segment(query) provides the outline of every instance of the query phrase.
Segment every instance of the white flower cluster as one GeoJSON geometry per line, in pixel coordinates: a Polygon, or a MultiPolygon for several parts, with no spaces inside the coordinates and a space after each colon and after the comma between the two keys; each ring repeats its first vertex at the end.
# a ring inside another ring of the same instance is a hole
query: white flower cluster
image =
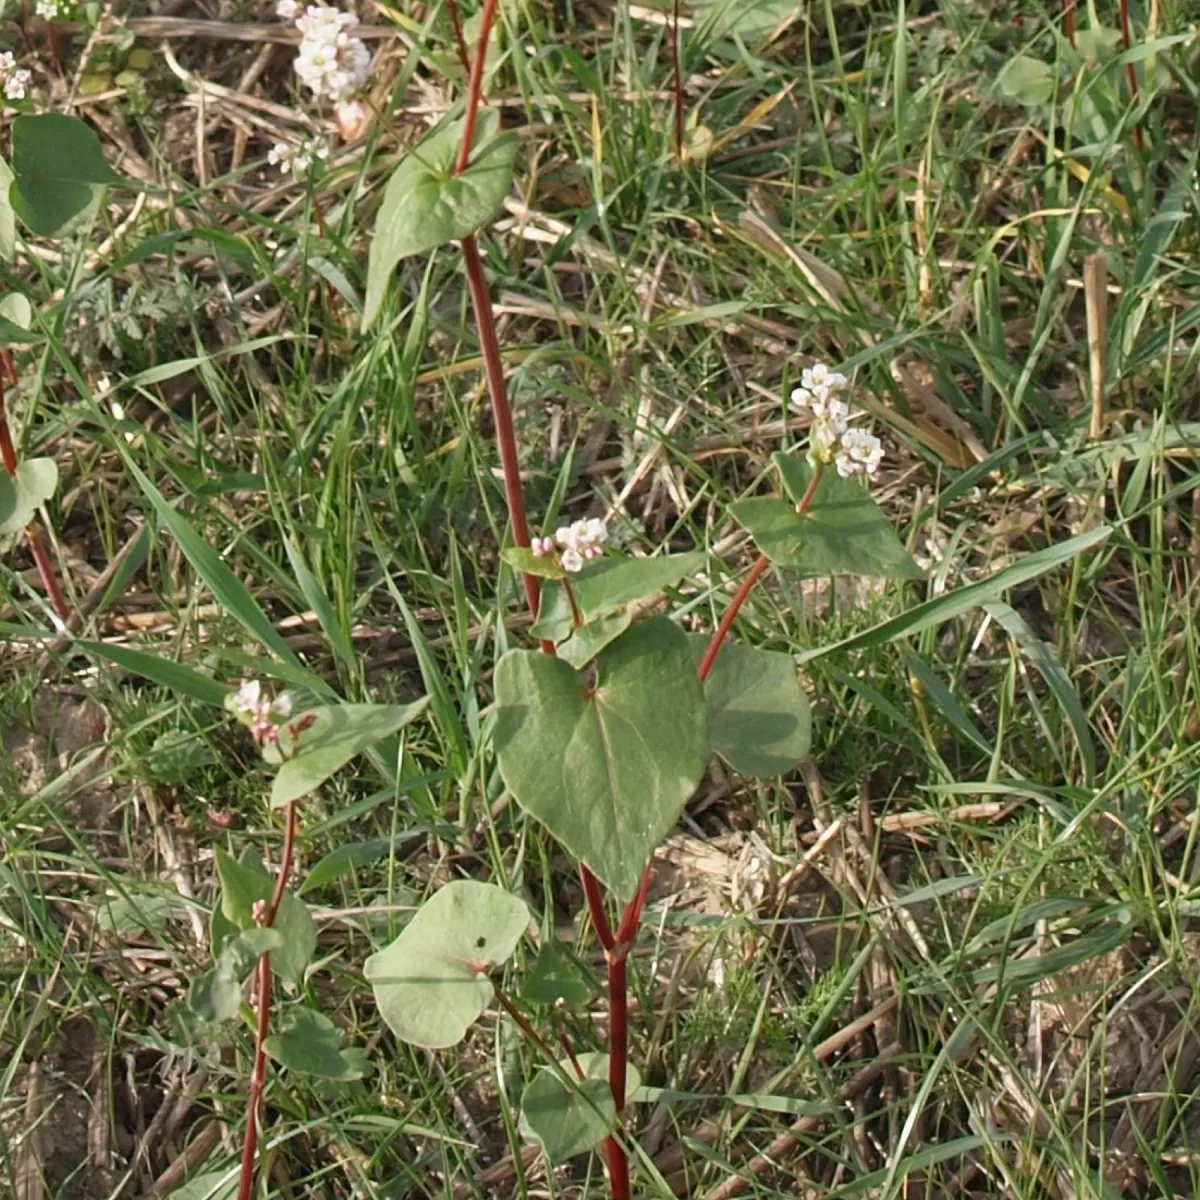
{"type": "Polygon", "coordinates": [[[550,556],[561,550],[561,565],[565,571],[573,573],[581,570],[587,560],[601,556],[608,537],[606,522],[598,518],[578,520],[571,525],[558,528],[553,537],[533,538],[531,544],[532,552],[539,557],[550,556]]]}
{"type": "Polygon", "coordinates": [[[305,174],[315,162],[327,160],[330,151],[328,144],[322,137],[314,137],[306,140],[295,146],[284,142],[276,143],[268,154],[268,162],[285,174],[290,173],[297,176],[305,174]]]}
{"type": "Polygon", "coordinates": [[[850,407],[839,396],[849,384],[844,374],[830,370],[823,362],[802,371],[801,385],[791,392],[790,402],[793,410],[810,412],[812,421],[809,431],[809,460],[814,465],[834,463],[840,476],[848,478],[860,474],[874,477],[883,459],[883,448],[878,438],[865,430],[850,427],[850,407]]]}
{"type": "Polygon", "coordinates": [[[336,103],[346,102],[369,78],[370,54],[364,42],[352,34],[360,22],[353,14],[322,4],[310,5],[302,10],[296,0],[278,0],[276,12],[283,19],[292,21],[303,35],[293,69],[318,99],[327,98],[336,103]]]}
{"type": "Polygon", "coordinates": [[[32,76],[29,70],[17,67],[12,52],[0,52],[0,84],[6,99],[12,101],[24,99],[32,81],[32,76]]]}
{"type": "Polygon", "coordinates": [[[37,0],[35,11],[38,17],[49,22],[65,20],[73,16],[76,8],[75,0],[37,0]]]}
{"type": "Polygon", "coordinates": [[[226,699],[226,707],[247,727],[255,741],[260,744],[275,742],[278,738],[279,725],[291,717],[293,710],[292,697],[287,692],[275,697],[264,691],[260,682],[256,680],[243,681],[237,692],[226,699]]]}

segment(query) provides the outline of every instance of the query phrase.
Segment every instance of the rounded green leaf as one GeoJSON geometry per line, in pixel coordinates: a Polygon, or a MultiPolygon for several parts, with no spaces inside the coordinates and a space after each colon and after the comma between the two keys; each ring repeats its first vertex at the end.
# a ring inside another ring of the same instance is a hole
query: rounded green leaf
{"type": "Polygon", "coordinates": [[[594,683],[562,661],[539,652],[513,650],[497,665],[495,742],[500,773],[519,804],[623,899],[631,899],[652,852],[673,825],[706,771],[710,757],[707,708],[685,634],[667,618],[658,617],[634,626],[601,652],[596,661],[594,683]]]}
{"type": "Polygon", "coordinates": [[[1018,53],[1005,65],[997,78],[997,85],[1005,95],[1025,106],[1034,107],[1047,103],[1053,95],[1055,83],[1054,74],[1050,66],[1041,60],[1018,53]]]}
{"type": "MultiPolygon", "coordinates": [[[[703,686],[709,705],[710,736],[713,750],[739,774],[761,777],[777,776],[793,769],[810,750],[811,711],[791,655],[725,641],[703,686]]],[[[696,663],[700,663],[709,641],[708,636],[692,635],[691,640],[696,663]]]]}
{"type": "Polygon", "coordinates": [[[34,233],[51,237],[89,207],[97,197],[99,186],[126,182],[107,163],[97,136],[90,126],[80,119],[53,112],[16,117],[12,126],[12,172],[14,177],[9,193],[13,210],[34,233]]]}
{"type": "Polygon", "coordinates": [[[800,570],[809,577],[843,574],[897,578],[920,578],[922,573],[867,489],[826,469],[804,517],[794,511],[808,486],[813,468],[798,455],[779,453],[773,457],[791,502],[782,499],[762,497],[739,501],[730,506],[731,514],[751,533],[758,548],[776,564],[800,570]]]}
{"type": "MultiPolygon", "coordinates": [[[[520,1127],[524,1136],[539,1143],[550,1163],[558,1163],[595,1149],[613,1130],[616,1112],[608,1081],[609,1055],[591,1052],[576,1056],[584,1077],[581,1081],[571,1059],[560,1061],[557,1069],[541,1068],[522,1093],[520,1127]]],[[[634,1093],[641,1085],[640,1073],[631,1063],[627,1069],[627,1093],[634,1093]]]]}
{"type": "Polygon", "coordinates": [[[343,1049],[341,1032],[333,1022],[322,1013],[305,1008],[293,1008],[286,1014],[281,1031],[265,1040],[266,1052],[286,1067],[320,1077],[343,1082],[361,1079],[370,1069],[366,1051],[360,1048],[343,1049]]]}
{"type": "Polygon", "coordinates": [[[395,941],[366,960],[365,973],[372,986],[381,1015],[396,1035],[406,1042],[432,1048],[446,1048],[460,1041],[494,996],[489,972],[510,958],[531,917],[524,901],[498,886],[470,880],[456,880],[444,886],[426,902],[395,941]]]}
{"type": "Polygon", "coordinates": [[[18,534],[30,524],[38,508],[53,496],[58,484],[58,470],[53,458],[33,458],[19,463],[15,474],[10,477],[0,471],[0,535],[18,534]]]}
{"type": "Polygon", "coordinates": [[[313,791],[355,756],[369,749],[419,716],[428,705],[427,697],[408,705],[341,704],[312,709],[290,722],[286,728],[299,731],[294,734],[299,751],[280,765],[272,785],[271,802],[274,807],[282,806],[313,791]]]}
{"type": "MultiPolygon", "coordinates": [[[[0,345],[25,345],[36,344],[45,340],[41,334],[30,330],[33,319],[33,309],[27,297],[20,292],[13,292],[0,299],[0,345]]],[[[3,206],[0,204],[0,227],[3,221],[3,206]]],[[[0,187],[3,187],[3,173],[0,171],[0,187]]],[[[3,235],[0,228],[0,242],[3,235]]]]}
{"type": "Polygon", "coordinates": [[[462,118],[436,129],[408,152],[389,180],[376,221],[369,254],[367,288],[362,322],[364,331],[374,322],[395,265],[406,257],[427,252],[447,242],[471,235],[492,221],[500,211],[511,184],[517,146],[515,133],[496,133],[500,119],[496,109],[485,109],[478,116],[472,157],[463,173],[453,173],[465,126],[462,118]]]}

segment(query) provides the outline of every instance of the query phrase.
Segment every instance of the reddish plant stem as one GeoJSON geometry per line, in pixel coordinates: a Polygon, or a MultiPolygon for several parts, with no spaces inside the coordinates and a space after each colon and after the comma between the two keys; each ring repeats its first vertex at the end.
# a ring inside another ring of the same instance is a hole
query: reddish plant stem
{"type": "MultiPolygon", "coordinates": [[[[1128,0],[1119,0],[1119,11],[1123,48],[1128,52],[1131,48],[1132,42],[1128,0]]],[[[1139,90],[1136,69],[1133,62],[1126,62],[1127,79],[1134,110],[1139,106],[1139,90]]],[[[1133,129],[1133,140],[1139,153],[1144,152],[1144,145],[1141,124],[1135,122],[1133,129]]]]}
{"type": "MultiPolygon", "coordinates": [[[[702,683],[710,672],[721,647],[751,591],[769,565],[769,560],[764,553],[758,558],[750,569],[714,632],[698,670],[698,677],[702,683]]],[[[797,515],[803,516],[811,504],[821,477],[822,470],[819,466],[814,472],[796,509],[797,515]]]]}
{"type": "Polygon", "coordinates": [[[568,579],[564,577],[561,582],[571,608],[573,628],[579,628],[584,622],[575,597],[574,591],[568,579]]]}
{"type": "Polygon", "coordinates": [[[446,0],[451,23],[455,39],[457,52],[465,75],[469,80],[471,73],[471,61],[465,40],[462,24],[458,7],[457,0],[446,0]]]}
{"type": "Polygon", "coordinates": [[[680,7],[679,0],[673,0],[669,35],[670,53],[673,70],[674,140],[676,155],[682,159],[684,139],[684,113],[685,109],[681,68],[680,37],[680,7]]]}
{"type": "MultiPolygon", "coordinates": [[[[248,1094],[246,1124],[237,1200],[250,1200],[254,1189],[257,1151],[259,1109],[265,1081],[266,1061],[265,1043],[269,1032],[272,975],[269,954],[262,954],[258,960],[256,992],[257,1020],[253,1064],[248,1094]]],[[[296,829],[296,805],[292,802],[286,806],[284,840],[279,871],[270,901],[263,916],[262,927],[272,927],[291,869],[296,829]]]]}
{"type": "Polygon", "coordinates": [[[614,948],[615,940],[604,906],[603,898],[599,882],[591,870],[586,865],[580,864],[580,876],[592,924],[599,940],[606,953],[611,953],[614,948]]]}
{"type": "MultiPolygon", "coordinates": [[[[25,531],[25,537],[44,589],[56,613],[64,623],[71,616],[71,608],[60,585],[57,574],[35,524],[31,523],[25,531]]],[[[0,461],[9,475],[15,475],[18,467],[18,461],[6,415],[4,383],[0,378],[0,461]]],[[[10,353],[5,349],[0,351],[0,363],[12,384],[17,382],[16,370],[10,353]]]]}
{"type": "MultiPolygon", "coordinates": [[[[486,377],[514,540],[519,547],[529,547],[530,541],[511,407],[508,400],[503,365],[487,283],[477,242],[473,234],[462,239],[461,246],[470,295],[480,337],[486,377]]],[[[473,143],[475,123],[482,96],[483,69],[487,45],[497,6],[497,0],[486,0],[482,13],[479,43],[471,68],[463,137],[455,167],[455,174],[461,174],[468,164],[473,143]]],[[[540,586],[538,577],[522,572],[523,585],[530,613],[536,619],[539,610],[540,586]]],[[[553,655],[553,642],[541,640],[542,650],[553,655]]]]}
{"type": "Polygon", "coordinates": [[[1070,45],[1074,47],[1076,43],[1075,8],[1075,0],[1063,0],[1063,26],[1066,37],[1070,45]]]}
{"type": "Polygon", "coordinates": [[[72,615],[71,607],[60,585],[56,572],[36,526],[32,524],[25,531],[26,539],[44,588],[56,613],[65,624],[72,615]]]}
{"type": "Polygon", "coordinates": [[[557,1056],[551,1047],[538,1033],[528,1019],[502,989],[497,981],[493,981],[493,987],[496,1000],[514,1021],[526,1037],[541,1050],[548,1062],[553,1063],[557,1062],[557,1056]]]}
{"type": "Polygon", "coordinates": [[[455,174],[460,174],[465,170],[473,147],[474,131],[479,108],[482,100],[482,89],[487,47],[499,0],[485,0],[480,23],[480,33],[475,55],[471,63],[465,112],[463,137],[455,167],[455,174]]]}
{"type": "Polygon", "coordinates": [[[572,1065],[578,1080],[582,1082],[585,1078],[585,1074],[574,1049],[569,1039],[564,1031],[560,1030],[558,1032],[559,1041],[567,1058],[568,1058],[572,1065]]]}

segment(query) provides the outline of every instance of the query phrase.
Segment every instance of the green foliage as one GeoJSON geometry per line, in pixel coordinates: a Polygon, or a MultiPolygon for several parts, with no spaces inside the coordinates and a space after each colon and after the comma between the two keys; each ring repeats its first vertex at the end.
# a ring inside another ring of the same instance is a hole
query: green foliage
{"type": "Polygon", "coordinates": [[[471,880],[456,880],[442,887],[421,908],[394,942],[368,958],[363,969],[373,988],[380,1014],[396,1035],[406,1042],[434,1049],[455,1045],[492,1000],[494,989],[489,977],[490,971],[508,961],[531,919],[525,901],[496,886],[471,880]]]}
{"type": "Polygon", "coordinates": [[[170,1200],[234,1200],[237,1194],[238,1186],[237,1172],[232,1170],[206,1172],[191,1179],[170,1193],[170,1200]]]}
{"type": "Polygon", "coordinates": [[[1044,61],[1019,53],[1008,61],[997,78],[997,86],[1008,97],[1027,107],[1041,106],[1050,100],[1055,90],[1055,75],[1053,69],[1044,61]]]}
{"type": "MultiPolygon", "coordinates": [[[[53,112],[16,117],[12,125],[12,180],[8,193],[13,212],[37,235],[54,236],[95,202],[102,186],[127,183],[107,164],[98,138],[89,125],[76,118],[53,112]]],[[[0,213],[0,229],[6,219],[0,213]]]]}
{"type": "Polygon", "coordinates": [[[301,1007],[292,1007],[286,1014],[280,1032],[267,1038],[265,1044],[266,1052],[289,1069],[341,1082],[362,1079],[370,1070],[367,1053],[363,1048],[344,1048],[342,1034],[332,1021],[322,1013],[301,1007]]]}
{"type": "MultiPolygon", "coordinates": [[[[255,902],[269,902],[276,883],[266,872],[253,848],[248,848],[237,861],[218,846],[216,850],[216,866],[221,883],[220,912],[225,921],[236,930],[249,931],[258,928],[253,913],[255,902]]],[[[283,936],[283,945],[272,953],[272,968],[289,984],[299,984],[316,948],[317,933],[307,906],[290,892],[284,890],[272,927],[283,936]]]]}
{"type": "Polygon", "coordinates": [[[0,261],[10,260],[15,254],[16,221],[11,196],[11,186],[14,178],[12,170],[6,161],[0,156],[0,261]]]}
{"type": "Polygon", "coordinates": [[[504,548],[501,557],[506,563],[522,573],[548,579],[562,579],[567,574],[555,556],[536,555],[530,548],[513,546],[504,548]]]}
{"type": "Polygon", "coordinates": [[[562,1005],[571,1008],[583,1003],[589,998],[590,990],[579,969],[559,942],[548,938],[542,945],[533,967],[526,978],[521,998],[529,1005],[562,1005]]]}
{"type": "Polygon", "coordinates": [[[271,800],[273,806],[280,807],[311,793],[354,757],[387,738],[421,715],[427,706],[427,698],[405,705],[342,704],[311,709],[281,728],[278,749],[264,746],[264,754],[271,762],[283,757],[272,785],[271,800]]]}
{"type": "MultiPolygon", "coordinates": [[[[647,558],[606,557],[591,561],[569,579],[581,618],[589,624],[611,614],[626,614],[630,606],[679,583],[682,579],[703,567],[705,555],[699,552],[684,554],[664,555],[647,558]]],[[[573,615],[563,587],[545,587],[539,613],[532,630],[534,636],[561,644],[572,632],[573,615]]]]}
{"type": "Polygon", "coordinates": [[[686,636],[669,619],[658,617],[632,627],[597,656],[594,685],[564,662],[536,651],[512,650],[497,664],[495,745],[501,775],[517,801],[620,897],[631,899],[652,852],[672,826],[706,770],[710,756],[707,710],[686,636]]]}
{"type": "Polygon", "coordinates": [[[200,1019],[210,1024],[217,1024],[230,1019],[237,1013],[241,1000],[242,984],[263,953],[280,954],[286,949],[284,936],[280,929],[252,927],[226,939],[220,951],[215,967],[199,975],[189,987],[188,1004],[200,1019]]]}
{"type": "MultiPolygon", "coordinates": [[[[520,1126],[522,1133],[539,1144],[550,1163],[560,1163],[596,1148],[613,1129],[616,1117],[615,1105],[608,1083],[609,1055],[590,1051],[576,1056],[583,1078],[579,1079],[573,1062],[569,1059],[559,1062],[557,1070],[547,1067],[539,1069],[522,1094],[520,1126]]],[[[631,1093],[641,1088],[641,1078],[636,1068],[630,1063],[626,1089],[631,1093]]]]}
{"type": "Polygon", "coordinates": [[[499,132],[499,115],[494,108],[479,112],[471,158],[462,174],[453,173],[464,131],[464,119],[453,121],[433,131],[407,153],[389,179],[377,218],[370,248],[367,289],[361,325],[368,330],[377,315],[394,267],[402,260],[479,231],[500,212],[511,183],[517,147],[516,134],[499,132]]]}
{"type": "MultiPolygon", "coordinates": [[[[709,708],[709,729],[713,750],[735,770],[747,776],[775,777],[793,769],[810,750],[811,718],[808,700],[799,680],[792,656],[727,642],[721,648],[703,687],[709,708]]],[[[695,634],[690,639],[697,665],[701,660],[710,639],[695,634]]]]}
{"type": "Polygon", "coordinates": [[[58,483],[58,467],[52,458],[32,458],[20,462],[14,475],[9,475],[0,468],[0,535],[7,536],[18,534],[31,523],[39,507],[53,497],[58,483]]]}
{"type": "Polygon", "coordinates": [[[730,506],[731,514],[749,531],[760,550],[776,564],[798,570],[809,577],[843,574],[917,579],[922,573],[899,540],[892,525],[868,491],[854,480],[841,478],[835,471],[825,468],[806,512],[802,516],[795,511],[812,478],[812,469],[803,457],[781,451],[773,457],[789,500],[762,497],[738,501],[730,506]]]}

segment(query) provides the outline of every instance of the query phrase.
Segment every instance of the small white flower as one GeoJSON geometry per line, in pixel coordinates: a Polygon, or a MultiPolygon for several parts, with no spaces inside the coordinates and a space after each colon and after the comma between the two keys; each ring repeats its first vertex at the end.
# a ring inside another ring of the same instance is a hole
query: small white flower
{"type": "Polygon", "coordinates": [[[6,99],[14,101],[24,99],[33,79],[31,73],[28,69],[16,69],[4,76],[4,91],[6,99]]]}
{"type": "Polygon", "coordinates": [[[553,538],[549,537],[542,537],[534,536],[531,540],[531,549],[534,555],[538,557],[546,557],[554,554],[556,549],[556,544],[553,538]]]}
{"type": "Polygon", "coordinates": [[[300,10],[300,6],[297,0],[278,0],[275,9],[277,16],[286,21],[295,21],[300,10]]]}
{"type": "Polygon", "coordinates": [[[826,364],[818,362],[810,368],[806,368],[802,371],[801,382],[802,389],[814,394],[826,394],[842,390],[847,386],[847,379],[842,373],[831,371],[826,364]]]}
{"type": "Polygon", "coordinates": [[[580,571],[584,564],[584,558],[580,551],[573,548],[569,548],[563,551],[561,558],[561,564],[564,570],[572,573],[580,571]]]}
{"type": "Polygon", "coordinates": [[[599,518],[591,518],[586,521],[586,530],[588,539],[597,547],[608,541],[608,532],[606,522],[599,518]]]}
{"type": "Polygon", "coordinates": [[[292,168],[294,149],[286,143],[279,142],[272,147],[268,155],[268,161],[271,166],[275,166],[285,173],[290,172],[292,168]]]}
{"type": "Polygon", "coordinates": [[[841,439],[841,447],[836,456],[836,464],[839,475],[847,479],[858,474],[874,475],[878,470],[883,457],[883,449],[879,439],[865,430],[855,428],[846,430],[841,439]]]}
{"type": "Polygon", "coordinates": [[[294,709],[294,698],[290,692],[284,692],[275,699],[272,710],[274,715],[278,718],[285,720],[291,717],[294,709]]]}
{"type": "Polygon", "coordinates": [[[234,711],[240,714],[253,715],[259,711],[262,701],[262,687],[260,682],[256,680],[247,680],[242,682],[241,686],[231,699],[230,704],[234,711]]]}

